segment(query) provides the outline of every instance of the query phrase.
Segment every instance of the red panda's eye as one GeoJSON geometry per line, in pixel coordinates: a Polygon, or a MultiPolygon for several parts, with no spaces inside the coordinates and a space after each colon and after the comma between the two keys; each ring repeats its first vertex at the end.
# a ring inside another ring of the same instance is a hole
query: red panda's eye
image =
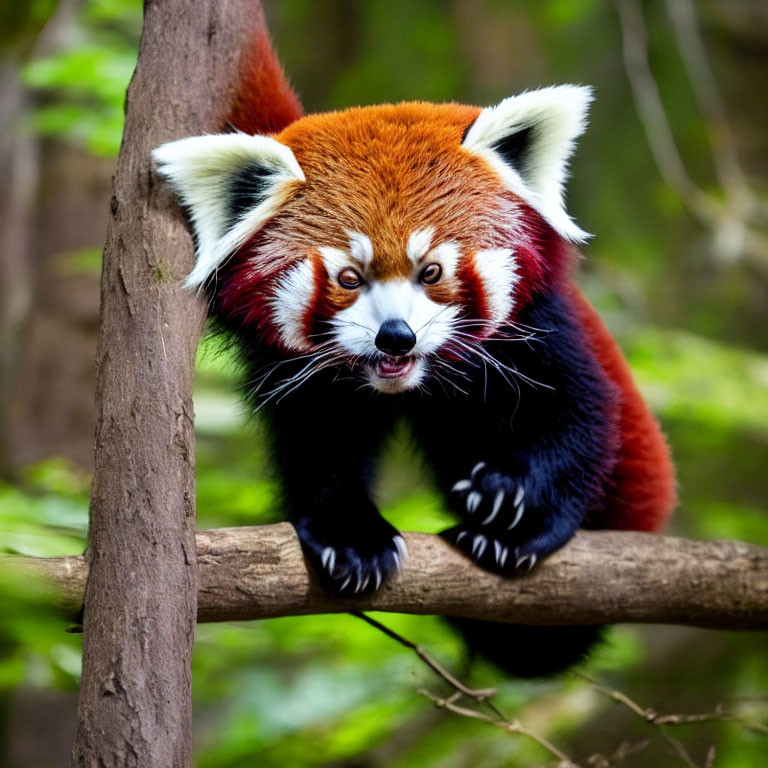
{"type": "Polygon", "coordinates": [[[351,290],[360,287],[363,281],[361,277],[357,272],[357,271],[351,268],[344,268],[339,274],[337,279],[340,285],[345,288],[351,290]]]}
{"type": "Polygon", "coordinates": [[[421,274],[420,279],[423,284],[432,285],[438,282],[442,276],[442,267],[436,263],[431,263],[424,268],[421,274]]]}

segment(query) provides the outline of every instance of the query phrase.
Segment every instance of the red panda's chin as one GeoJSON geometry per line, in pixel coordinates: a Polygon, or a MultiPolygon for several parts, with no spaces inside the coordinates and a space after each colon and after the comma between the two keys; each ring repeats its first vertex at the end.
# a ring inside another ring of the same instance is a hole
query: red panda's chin
{"type": "Polygon", "coordinates": [[[382,393],[394,394],[408,390],[418,385],[422,380],[425,370],[425,363],[422,359],[413,357],[394,357],[387,356],[379,358],[375,363],[365,365],[369,386],[382,393]]]}

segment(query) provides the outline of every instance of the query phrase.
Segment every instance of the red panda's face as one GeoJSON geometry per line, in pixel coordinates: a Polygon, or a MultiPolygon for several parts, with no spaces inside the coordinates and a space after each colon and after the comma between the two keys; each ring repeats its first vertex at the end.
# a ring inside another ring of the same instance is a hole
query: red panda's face
{"type": "Polygon", "coordinates": [[[578,239],[583,236],[562,209],[561,187],[573,137],[581,130],[589,94],[583,89],[566,87],[528,93],[487,110],[451,105],[408,104],[360,109],[302,118],[274,138],[234,135],[182,140],[160,148],[155,155],[189,207],[198,238],[198,262],[187,284],[199,287],[216,275],[215,307],[247,332],[290,356],[307,355],[324,365],[347,366],[377,391],[396,393],[415,387],[509,323],[517,306],[544,281],[551,266],[541,248],[545,239],[578,239]]]}
{"type": "MultiPolygon", "coordinates": [[[[274,322],[286,347],[298,351],[317,349],[337,354],[346,364],[355,367],[372,388],[385,392],[398,392],[417,386],[448,350],[458,353],[473,312],[467,312],[467,287],[461,275],[462,262],[467,260],[456,241],[433,242],[433,229],[415,229],[402,246],[403,256],[394,268],[392,264],[382,267],[371,238],[364,233],[349,230],[347,247],[322,246],[279,277],[271,298],[274,322]]],[[[495,275],[496,284],[506,283],[505,297],[510,295],[514,274],[507,253],[499,253],[496,260],[500,268],[495,275]]],[[[475,324],[474,332],[484,336],[492,329],[490,319],[475,324]]],[[[508,308],[490,308],[500,323],[508,308]]]]}

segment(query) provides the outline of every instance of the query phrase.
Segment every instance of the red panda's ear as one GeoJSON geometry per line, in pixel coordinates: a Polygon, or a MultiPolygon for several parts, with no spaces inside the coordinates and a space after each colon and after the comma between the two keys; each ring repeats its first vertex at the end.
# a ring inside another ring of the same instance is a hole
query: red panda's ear
{"type": "Polygon", "coordinates": [[[588,107],[593,98],[591,88],[569,85],[533,90],[505,100],[496,106],[484,109],[466,132],[462,142],[464,148],[484,158],[499,174],[506,185],[542,215],[560,235],[573,241],[582,241],[590,236],[574,223],[565,210],[563,198],[568,162],[575,146],[575,139],[585,130],[588,107]]]}
{"type": "Polygon", "coordinates": [[[186,281],[187,287],[199,287],[209,279],[228,256],[245,242],[277,212],[297,183],[305,182],[304,174],[290,148],[268,137],[235,133],[186,138],[163,145],[152,152],[160,173],[167,177],[189,211],[197,239],[197,262],[186,281]]]}

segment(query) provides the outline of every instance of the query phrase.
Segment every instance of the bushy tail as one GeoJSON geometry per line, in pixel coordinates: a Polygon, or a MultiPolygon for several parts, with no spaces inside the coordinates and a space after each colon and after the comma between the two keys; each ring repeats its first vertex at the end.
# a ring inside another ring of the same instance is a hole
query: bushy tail
{"type": "Polygon", "coordinates": [[[240,87],[234,101],[229,120],[231,126],[240,131],[250,134],[277,133],[302,116],[303,110],[299,100],[289,83],[273,48],[260,3],[254,22],[254,38],[250,48],[242,54],[241,64],[240,87]]]}
{"type": "Polygon", "coordinates": [[[471,652],[483,656],[511,676],[523,678],[542,677],[556,674],[585,659],[594,645],[602,638],[603,626],[570,626],[566,627],[538,626],[522,626],[459,618],[449,618],[450,623],[460,631],[471,652]]]}

